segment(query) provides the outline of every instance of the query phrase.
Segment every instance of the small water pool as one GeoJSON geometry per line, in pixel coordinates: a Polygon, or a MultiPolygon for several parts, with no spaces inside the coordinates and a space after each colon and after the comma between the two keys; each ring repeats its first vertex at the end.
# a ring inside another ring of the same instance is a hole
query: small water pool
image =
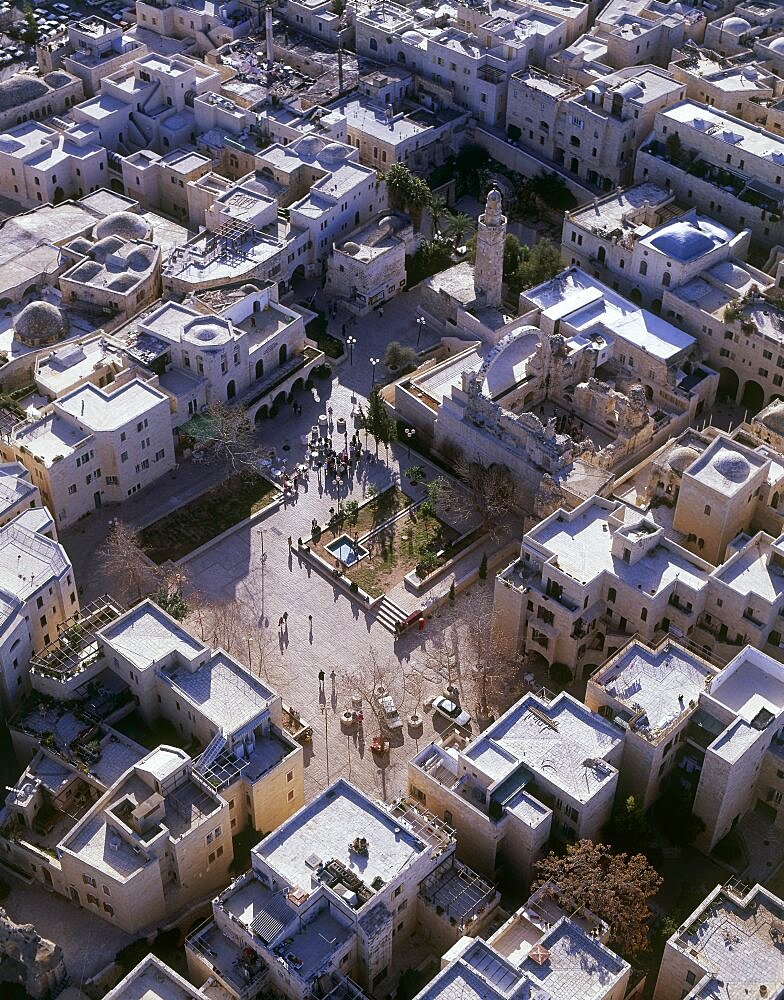
{"type": "Polygon", "coordinates": [[[326,545],[326,549],[334,556],[345,566],[350,566],[357,562],[368,554],[368,550],[358,542],[355,547],[353,539],[347,533],[339,536],[326,545]]]}

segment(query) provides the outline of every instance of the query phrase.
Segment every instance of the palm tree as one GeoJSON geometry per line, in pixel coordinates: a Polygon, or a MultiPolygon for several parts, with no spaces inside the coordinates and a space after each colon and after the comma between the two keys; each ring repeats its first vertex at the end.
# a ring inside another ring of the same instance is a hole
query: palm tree
{"type": "Polygon", "coordinates": [[[430,208],[433,226],[433,230],[434,234],[439,232],[439,223],[442,218],[448,214],[448,204],[445,198],[439,195],[432,197],[430,208]]]}
{"type": "Polygon", "coordinates": [[[473,219],[464,213],[449,214],[446,224],[446,230],[455,248],[463,244],[467,236],[472,233],[475,227],[473,219]]]}

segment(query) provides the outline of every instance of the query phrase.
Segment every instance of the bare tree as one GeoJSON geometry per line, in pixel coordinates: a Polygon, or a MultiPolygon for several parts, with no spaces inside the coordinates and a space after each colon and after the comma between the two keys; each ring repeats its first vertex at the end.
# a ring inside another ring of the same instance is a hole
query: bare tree
{"type": "Polygon", "coordinates": [[[207,410],[204,435],[200,443],[212,457],[223,462],[228,474],[239,474],[258,473],[258,462],[264,455],[264,451],[255,439],[254,428],[244,408],[239,405],[230,406],[219,401],[214,401],[207,410]]]}
{"type": "Polygon", "coordinates": [[[404,692],[410,701],[410,716],[420,716],[420,710],[425,697],[427,686],[427,680],[422,671],[413,667],[404,674],[404,692]]]}
{"type": "Polygon", "coordinates": [[[469,518],[494,537],[498,535],[504,523],[517,507],[519,492],[512,475],[507,467],[496,463],[486,466],[460,455],[454,462],[453,470],[459,482],[443,476],[438,477],[429,484],[428,490],[431,500],[435,505],[469,518]]]}
{"type": "Polygon", "coordinates": [[[470,625],[465,629],[460,642],[461,672],[464,683],[471,690],[474,712],[479,717],[489,718],[492,713],[502,714],[517,700],[521,693],[519,686],[520,665],[516,658],[507,654],[501,634],[493,626],[492,607],[466,609],[465,616],[470,625]]]}
{"type": "Polygon", "coordinates": [[[379,735],[383,737],[387,731],[386,718],[378,699],[380,692],[389,692],[399,676],[399,665],[388,660],[381,659],[377,651],[371,646],[366,656],[353,668],[346,668],[340,675],[340,684],[349,694],[356,693],[362,698],[363,703],[374,716],[379,735]]]}
{"type": "Polygon", "coordinates": [[[245,607],[239,602],[235,600],[216,602],[197,600],[192,618],[202,641],[213,647],[220,647],[230,654],[242,656],[246,651],[249,629],[256,627],[250,621],[245,607]]]}
{"type": "Polygon", "coordinates": [[[137,533],[129,524],[119,520],[114,523],[98,553],[105,572],[110,582],[110,588],[126,602],[140,600],[157,589],[163,578],[163,573],[150,559],[144,551],[137,533]]]}

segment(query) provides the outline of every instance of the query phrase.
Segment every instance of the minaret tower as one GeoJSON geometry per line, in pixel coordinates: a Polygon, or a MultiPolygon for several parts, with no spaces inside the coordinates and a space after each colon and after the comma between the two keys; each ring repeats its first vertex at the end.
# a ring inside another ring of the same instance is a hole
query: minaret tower
{"type": "Polygon", "coordinates": [[[482,304],[492,307],[500,307],[502,299],[503,259],[507,223],[507,219],[502,213],[502,197],[495,185],[488,194],[484,214],[480,215],[476,240],[476,258],[474,272],[474,284],[476,297],[482,304]]]}

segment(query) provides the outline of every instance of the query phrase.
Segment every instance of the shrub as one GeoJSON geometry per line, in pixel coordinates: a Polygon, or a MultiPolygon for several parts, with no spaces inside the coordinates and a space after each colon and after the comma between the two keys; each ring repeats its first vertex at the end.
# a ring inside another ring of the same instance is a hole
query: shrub
{"type": "Polygon", "coordinates": [[[453,579],[449,589],[449,598],[450,602],[455,602],[455,584],[453,579]]]}
{"type": "Polygon", "coordinates": [[[327,363],[322,363],[314,370],[314,374],[317,378],[322,379],[328,378],[331,374],[331,368],[327,363]]]}
{"type": "Polygon", "coordinates": [[[484,581],[487,577],[488,567],[487,553],[483,553],[482,559],[481,559],[478,572],[479,579],[484,581]]]}

